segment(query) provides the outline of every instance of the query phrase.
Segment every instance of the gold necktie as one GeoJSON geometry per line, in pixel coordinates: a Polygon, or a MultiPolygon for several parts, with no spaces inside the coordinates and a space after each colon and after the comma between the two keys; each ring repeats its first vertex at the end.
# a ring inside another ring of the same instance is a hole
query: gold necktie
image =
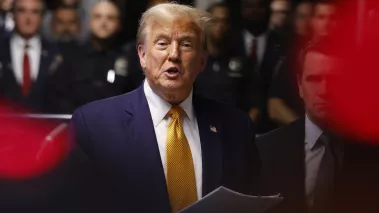
{"type": "Polygon", "coordinates": [[[197,201],[196,185],[193,161],[191,151],[182,127],[182,121],[181,116],[184,112],[181,107],[173,106],[168,113],[172,118],[169,124],[168,129],[166,143],[166,161],[167,175],[166,179],[167,183],[172,212],[175,213],[197,201]]]}

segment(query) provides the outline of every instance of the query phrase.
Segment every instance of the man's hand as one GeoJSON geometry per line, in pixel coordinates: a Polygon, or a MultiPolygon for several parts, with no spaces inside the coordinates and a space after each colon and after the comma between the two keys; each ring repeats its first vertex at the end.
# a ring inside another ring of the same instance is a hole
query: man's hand
{"type": "Polygon", "coordinates": [[[268,112],[270,119],[281,125],[286,125],[298,119],[299,117],[282,99],[278,98],[270,98],[268,101],[268,112]]]}

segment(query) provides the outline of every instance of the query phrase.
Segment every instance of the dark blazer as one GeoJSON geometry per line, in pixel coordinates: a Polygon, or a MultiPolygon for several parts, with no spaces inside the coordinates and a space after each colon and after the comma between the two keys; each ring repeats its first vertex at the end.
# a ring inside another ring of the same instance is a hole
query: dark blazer
{"type": "MultiPolygon", "coordinates": [[[[271,84],[271,79],[275,70],[277,63],[280,59],[284,52],[284,47],[282,39],[279,34],[272,31],[269,31],[267,36],[265,49],[263,59],[260,66],[259,73],[262,79],[264,84],[271,84]]],[[[238,54],[247,57],[249,57],[246,52],[245,47],[246,46],[244,38],[243,31],[241,31],[237,36],[236,41],[238,41],[235,47],[238,54]]]]}
{"type": "MultiPolygon", "coordinates": [[[[277,69],[278,65],[282,59],[284,54],[285,47],[283,43],[283,38],[277,33],[273,31],[269,31],[267,37],[266,41],[266,45],[263,58],[260,65],[259,69],[254,69],[256,75],[259,76],[260,82],[260,89],[262,100],[262,116],[259,122],[257,129],[257,133],[265,133],[278,127],[274,122],[273,123],[270,119],[267,112],[267,102],[268,92],[271,85],[272,79],[277,69]]],[[[249,57],[246,52],[243,31],[241,30],[237,35],[235,47],[238,54],[245,57],[249,57]]]]}
{"type": "MultiPolygon", "coordinates": [[[[300,119],[287,126],[275,130],[257,138],[257,145],[261,158],[262,165],[261,172],[261,186],[265,194],[281,193],[285,200],[272,212],[291,212],[300,213],[307,212],[305,193],[305,154],[304,150],[305,130],[305,119],[300,119]]],[[[379,156],[378,147],[344,141],[344,152],[343,167],[336,181],[336,194],[334,198],[333,205],[329,207],[330,212],[379,212],[379,207],[378,203],[379,195],[379,173],[377,169],[379,161],[379,156]]]]}
{"type": "Polygon", "coordinates": [[[56,45],[53,44],[42,38],[41,42],[42,46],[39,71],[37,78],[32,84],[29,94],[26,96],[22,95],[21,86],[17,82],[12,69],[12,63],[10,45],[11,34],[2,39],[0,42],[0,97],[4,98],[32,110],[46,112],[51,110],[48,99],[50,88],[49,82],[56,71],[61,68],[63,59],[56,45]]]}
{"type": "MultiPolygon", "coordinates": [[[[165,177],[149,108],[142,86],[132,92],[119,96],[91,103],[75,111],[72,122],[78,153],[78,160],[85,169],[91,168],[89,174],[96,174],[84,179],[86,187],[82,192],[89,203],[90,211],[101,212],[149,212],[170,213],[170,208],[165,177]]],[[[253,193],[259,166],[258,154],[254,142],[254,130],[249,117],[240,111],[217,102],[194,96],[193,103],[197,118],[202,150],[203,184],[202,194],[205,195],[222,185],[243,193],[253,193]],[[210,130],[212,126],[216,128],[216,132],[210,130]]]]}

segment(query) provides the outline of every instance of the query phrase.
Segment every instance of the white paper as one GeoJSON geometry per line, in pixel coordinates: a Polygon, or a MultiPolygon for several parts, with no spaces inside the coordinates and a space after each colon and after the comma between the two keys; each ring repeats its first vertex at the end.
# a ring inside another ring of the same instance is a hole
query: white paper
{"type": "Polygon", "coordinates": [[[263,213],[275,206],[281,202],[283,198],[278,195],[272,196],[251,196],[239,193],[225,187],[221,186],[210,193],[192,205],[179,212],[180,213],[210,213],[208,212],[217,213],[263,213]]]}

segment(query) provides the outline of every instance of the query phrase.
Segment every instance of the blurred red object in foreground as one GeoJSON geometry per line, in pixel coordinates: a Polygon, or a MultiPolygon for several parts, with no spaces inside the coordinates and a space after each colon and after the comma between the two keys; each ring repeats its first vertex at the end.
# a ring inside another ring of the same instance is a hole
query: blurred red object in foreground
{"type": "Polygon", "coordinates": [[[4,105],[2,101],[0,108],[0,178],[15,179],[25,179],[38,176],[48,172],[53,169],[65,158],[68,153],[69,149],[67,137],[68,133],[66,123],[49,121],[38,119],[32,119],[14,116],[9,116],[9,113],[14,113],[14,107],[10,107],[10,105],[4,105]]]}
{"type": "Polygon", "coordinates": [[[379,143],[379,100],[378,96],[379,88],[379,71],[377,54],[379,47],[379,1],[375,0],[369,0],[365,2],[366,7],[362,13],[362,19],[357,24],[358,28],[353,26],[357,19],[356,8],[357,8],[356,1],[341,1],[340,10],[340,18],[339,29],[333,35],[336,43],[335,47],[343,53],[346,66],[343,71],[343,75],[337,84],[332,87],[333,91],[336,95],[333,99],[335,117],[333,122],[338,130],[347,137],[357,141],[362,141],[372,143],[379,143]],[[352,40],[350,35],[359,35],[356,41],[352,40]]]}

